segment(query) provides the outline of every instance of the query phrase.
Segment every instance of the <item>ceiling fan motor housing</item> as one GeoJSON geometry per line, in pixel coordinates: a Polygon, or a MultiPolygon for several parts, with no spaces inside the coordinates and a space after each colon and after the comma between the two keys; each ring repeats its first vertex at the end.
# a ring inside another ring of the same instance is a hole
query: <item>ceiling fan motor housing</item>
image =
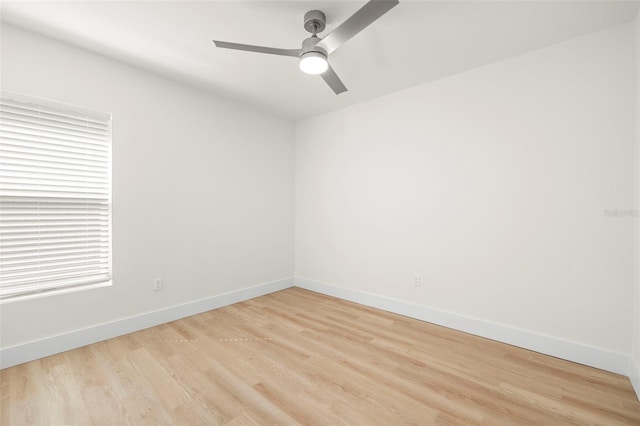
{"type": "Polygon", "coordinates": [[[316,44],[322,39],[315,37],[309,37],[303,41],[301,51],[301,57],[307,53],[312,52],[317,52],[327,57],[328,55],[326,50],[316,44]]]}

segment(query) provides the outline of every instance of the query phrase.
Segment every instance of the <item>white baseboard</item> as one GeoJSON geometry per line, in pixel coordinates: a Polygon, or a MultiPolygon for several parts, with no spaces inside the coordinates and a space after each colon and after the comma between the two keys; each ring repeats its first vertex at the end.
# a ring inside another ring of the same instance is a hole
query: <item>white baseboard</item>
{"type": "Polygon", "coordinates": [[[640,400],[640,365],[634,357],[630,357],[629,364],[628,376],[632,384],[636,394],[640,400]]]}
{"type": "Polygon", "coordinates": [[[0,368],[5,368],[66,351],[126,334],[229,305],[288,288],[293,285],[294,279],[290,277],[249,287],[199,300],[154,311],[62,334],[41,339],[0,350],[0,368]]]}
{"type": "MultiPolygon", "coordinates": [[[[357,290],[350,289],[326,283],[300,277],[295,277],[295,285],[301,288],[395,313],[501,342],[578,363],[623,375],[629,375],[631,356],[583,344],[483,320],[457,314],[357,290]]],[[[637,393],[640,380],[633,383],[637,393]]],[[[639,373],[636,365],[635,373],[639,373]]]]}
{"type": "Polygon", "coordinates": [[[302,288],[395,313],[549,355],[619,374],[629,377],[638,397],[640,398],[640,367],[631,355],[619,353],[521,329],[411,303],[378,295],[300,277],[277,280],[207,298],[69,332],[6,348],[0,349],[0,368],[5,368],[158,325],[285,289],[295,285],[302,288]]]}

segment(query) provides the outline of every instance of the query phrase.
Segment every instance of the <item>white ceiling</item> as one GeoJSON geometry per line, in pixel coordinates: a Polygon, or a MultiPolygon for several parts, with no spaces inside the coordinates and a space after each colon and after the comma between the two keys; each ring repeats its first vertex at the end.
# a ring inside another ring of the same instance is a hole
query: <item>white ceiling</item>
{"type": "Polygon", "coordinates": [[[299,48],[301,41],[309,35],[302,26],[303,15],[308,10],[320,8],[328,17],[325,34],[361,7],[366,1],[81,1],[23,2],[2,0],[0,7],[1,20],[123,61],[293,120],[322,113],[477,67],[591,32],[632,20],[638,9],[638,1],[404,1],[334,53],[329,61],[350,91],[336,96],[320,78],[301,73],[295,58],[283,57],[215,48],[211,39],[286,48],[299,48]]]}

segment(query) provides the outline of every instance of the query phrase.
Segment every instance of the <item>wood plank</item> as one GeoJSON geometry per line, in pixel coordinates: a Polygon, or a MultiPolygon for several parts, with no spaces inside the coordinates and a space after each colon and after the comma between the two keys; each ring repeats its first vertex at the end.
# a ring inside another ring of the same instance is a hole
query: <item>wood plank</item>
{"type": "Polygon", "coordinates": [[[640,406],[628,378],[339,299],[296,288],[286,290],[0,371],[0,424],[50,424],[182,424],[261,425],[265,424],[370,425],[410,424],[449,425],[640,425],[640,406]]]}

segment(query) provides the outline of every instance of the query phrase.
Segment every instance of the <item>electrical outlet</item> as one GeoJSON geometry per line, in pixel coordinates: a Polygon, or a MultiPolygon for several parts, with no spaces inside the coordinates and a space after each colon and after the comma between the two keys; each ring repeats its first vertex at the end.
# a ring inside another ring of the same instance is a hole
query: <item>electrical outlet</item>
{"type": "Polygon", "coordinates": [[[163,290],[164,285],[163,278],[159,277],[153,279],[153,284],[152,288],[154,292],[161,291],[163,290]]]}
{"type": "Polygon", "coordinates": [[[419,274],[414,274],[414,282],[413,280],[414,287],[420,287],[421,285],[421,278],[419,274]]]}

